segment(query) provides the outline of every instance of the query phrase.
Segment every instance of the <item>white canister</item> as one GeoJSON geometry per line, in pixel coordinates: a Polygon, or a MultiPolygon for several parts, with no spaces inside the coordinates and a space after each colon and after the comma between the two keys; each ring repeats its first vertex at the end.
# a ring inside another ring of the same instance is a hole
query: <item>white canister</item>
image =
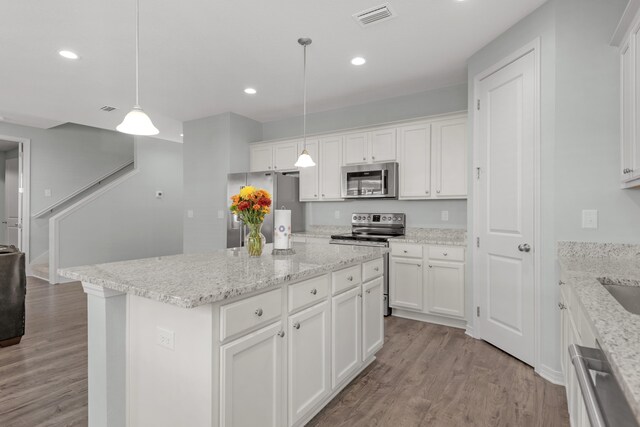
{"type": "Polygon", "coordinates": [[[291,210],[274,210],[274,224],[273,245],[274,249],[291,249],[292,245],[291,228],[291,210]]]}

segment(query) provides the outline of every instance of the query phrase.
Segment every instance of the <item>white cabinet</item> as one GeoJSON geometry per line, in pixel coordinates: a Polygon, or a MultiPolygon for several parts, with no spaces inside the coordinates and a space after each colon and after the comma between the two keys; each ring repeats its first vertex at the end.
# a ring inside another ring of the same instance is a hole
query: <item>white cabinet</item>
{"type": "Polygon", "coordinates": [[[273,147],[269,144],[261,144],[259,145],[252,145],[250,149],[250,171],[262,171],[271,170],[273,166],[273,147]]]}
{"type": "Polygon", "coordinates": [[[390,268],[390,306],[394,308],[401,308],[420,311],[423,309],[423,276],[422,259],[415,259],[395,257],[391,257],[390,268]]]}
{"type": "Polygon", "coordinates": [[[358,369],[361,364],[361,335],[362,331],[361,302],[362,295],[360,286],[332,297],[332,384],[334,389],[358,369]]]}
{"type": "Polygon", "coordinates": [[[396,160],[396,127],[373,130],[369,132],[362,132],[345,135],[344,139],[343,156],[345,165],[350,165],[368,163],[391,162],[396,160]]]}
{"type": "Polygon", "coordinates": [[[287,141],[283,142],[266,144],[252,144],[250,150],[250,172],[271,170],[286,171],[296,170],[295,164],[299,154],[299,141],[287,141]]]}
{"type": "Polygon", "coordinates": [[[421,199],[430,198],[431,194],[431,124],[420,124],[416,125],[406,126],[398,128],[399,199],[421,199]]]}
{"type": "Polygon", "coordinates": [[[341,200],[341,176],[342,154],[342,146],[343,140],[341,136],[334,136],[320,139],[320,166],[319,170],[320,190],[320,200],[341,200]]]}
{"type": "Polygon", "coordinates": [[[299,195],[300,201],[314,201],[319,200],[320,191],[319,190],[319,171],[320,167],[319,150],[319,141],[316,139],[312,140],[307,140],[306,144],[306,148],[316,165],[312,167],[300,168],[299,183],[299,195]]]}
{"type": "Polygon", "coordinates": [[[457,262],[446,262],[429,260],[427,272],[427,292],[426,299],[428,312],[432,314],[438,314],[457,317],[464,318],[464,264],[457,262]]]}
{"type": "Polygon", "coordinates": [[[288,365],[288,391],[289,425],[293,425],[299,421],[311,410],[331,393],[330,346],[330,308],[329,301],[325,301],[290,317],[288,329],[289,342],[288,365]]]}
{"type": "Polygon", "coordinates": [[[431,195],[436,198],[445,198],[466,197],[467,193],[467,152],[466,119],[460,118],[451,120],[433,122],[432,127],[432,183],[435,188],[431,195]]]}
{"type": "Polygon", "coordinates": [[[384,287],[384,282],[381,276],[362,285],[362,342],[362,360],[365,361],[376,353],[384,345],[384,316],[383,309],[384,287]]]}
{"type": "Polygon", "coordinates": [[[284,385],[283,354],[285,342],[281,321],[222,346],[220,350],[220,426],[255,426],[253,425],[280,427],[284,424],[284,403],[283,399],[284,385]]]}

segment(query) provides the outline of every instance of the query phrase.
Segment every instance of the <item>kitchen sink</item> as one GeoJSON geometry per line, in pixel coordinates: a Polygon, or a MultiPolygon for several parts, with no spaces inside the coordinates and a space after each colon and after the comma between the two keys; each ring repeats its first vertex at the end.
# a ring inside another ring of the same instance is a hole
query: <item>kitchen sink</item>
{"type": "Polygon", "coordinates": [[[612,280],[605,278],[599,279],[599,281],[606,290],[628,311],[634,314],[640,315],[640,286],[633,286],[616,284],[612,283],[612,280]]]}

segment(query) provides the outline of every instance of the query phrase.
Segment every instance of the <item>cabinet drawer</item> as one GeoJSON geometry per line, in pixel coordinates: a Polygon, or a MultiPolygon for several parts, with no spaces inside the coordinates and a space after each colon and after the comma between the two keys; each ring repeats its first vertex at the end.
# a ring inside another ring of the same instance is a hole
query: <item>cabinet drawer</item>
{"type": "Polygon", "coordinates": [[[224,340],[229,337],[257,326],[264,325],[280,317],[282,313],[282,289],[278,289],[241,300],[221,307],[220,312],[220,339],[224,340]]]}
{"type": "Polygon", "coordinates": [[[465,251],[464,247],[456,247],[434,246],[429,246],[428,253],[428,258],[431,260],[458,261],[463,262],[464,260],[465,251]]]}
{"type": "Polygon", "coordinates": [[[370,261],[363,264],[362,280],[365,282],[382,275],[384,272],[384,265],[383,260],[384,259],[380,258],[375,260],[370,261]]]}
{"type": "Polygon", "coordinates": [[[290,312],[294,311],[298,309],[312,304],[326,298],[329,291],[329,278],[328,274],[323,276],[297,283],[289,286],[288,303],[288,308],[290,312]]]}
{"type": "Polygon", "coordinates": [[[332,290],[333,294],[336,294],[351,288],[361,283],[361,268],[360,264],[355,266],[351,267],[332,273],[332,290]]]}
{"type": "Polygon", "coordinates": [[[408,244],[399,243],[391,245],[391,252],[392,256],[407,257],[418,258],[422,258],[423,253],[422,251],[423,249],[422,245],[414,244],[408,244]]]}

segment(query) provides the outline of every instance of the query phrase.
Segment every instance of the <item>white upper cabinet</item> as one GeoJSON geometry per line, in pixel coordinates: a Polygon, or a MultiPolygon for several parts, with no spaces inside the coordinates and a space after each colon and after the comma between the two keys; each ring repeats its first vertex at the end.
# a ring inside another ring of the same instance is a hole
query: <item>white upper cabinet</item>
{"type": "Polygon", "coordinates": [[[279,171],[294,170],[296,169],[295,164],[299,155],[298,144],[297,140],[292,142],[278,143],[273,145],[273,169],[279,171]]]}
{"type": "Polygon", "coordinates": [[[435,191],[431,191],[434,198],[448,198],[467,197],[467,156],[466,120],[461,118],[452,120],[433,122],[432,127],[432,183],[435,187],[435,191]]]}
{"type": "Polygon", "coordinates": [[[404,199],[419,199],[430,198],[431,194],[431,124],[420,124],[416,125],[406,126],[398,128],[399,173],[399,198],[404,199]]]}
{"type": "Polygon", "coordinates": [[[396,150],[396,128],[381,129],[370,133],[370,158],[371,162],[389,162],[396,161],[397,157],[396,150]]]}
{"type": "Polygon", "coordinates": [[[268,144],[262,144],[258,145],[252,145],[250,149],[250,171],[262,171],[271,170],[273,166],[273,150],[272,145],[268,144]]]}
{"type": "Polygon", "coordinates": [[[369,144],[369,132],[362,132],[360,133],[349,134],[344,137],[343,154],[344,152],[344,164],[349,165],[367,163],[369,158],[368,148],[369,144]]]}
{"type": "Polygon", "coordinates": [[[343,140],[342,136],[334,136],[320,139],[319,181],[320,195],[320,200],[341,200],[341,176],[342,154],[342,146],[343,140]]]}
{"type": "Polygon", "coordinates": [[[314,201],[319,200],[320,191],[319,190],[319,172],[320,168],[319,147],[319,139],[310,140],[308,139],[306,143],[306,149],[316,164],[316,166],[303,168],[300,168],[300,183],[299,181],[300,189],[300,201],[314,201]]]}

